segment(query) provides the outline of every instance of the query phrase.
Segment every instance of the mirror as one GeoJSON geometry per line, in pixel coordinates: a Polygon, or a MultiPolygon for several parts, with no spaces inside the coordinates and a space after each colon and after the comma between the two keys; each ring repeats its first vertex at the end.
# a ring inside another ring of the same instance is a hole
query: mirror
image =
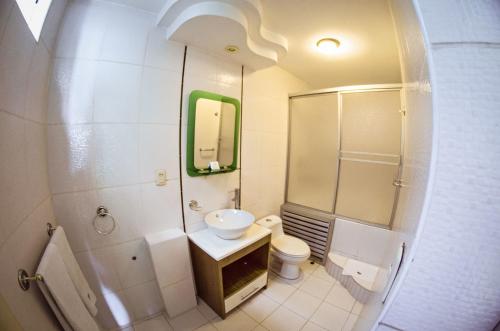
{"type": "Polygon", "coordinates": [[[197,176],[229,172],[234,171],[237,167],[237,160],[239,128],[240,105],[239,100],[208,92],[196,90],[190,93],[189,104],[187,139],[187,171],[190,176],[197,176]]]}

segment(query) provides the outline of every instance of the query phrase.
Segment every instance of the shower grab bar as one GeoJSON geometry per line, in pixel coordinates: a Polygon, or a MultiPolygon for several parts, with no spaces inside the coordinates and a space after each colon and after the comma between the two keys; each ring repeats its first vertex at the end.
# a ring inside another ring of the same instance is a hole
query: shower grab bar
{"type": "Polygon", "coordinates": [[[399,163],[394,162],[378,161],[362,159],[345,157],[340,157],[339,160],[358,162],[366,163],[379,164],[386,165],[399,166],[399,163]]]}

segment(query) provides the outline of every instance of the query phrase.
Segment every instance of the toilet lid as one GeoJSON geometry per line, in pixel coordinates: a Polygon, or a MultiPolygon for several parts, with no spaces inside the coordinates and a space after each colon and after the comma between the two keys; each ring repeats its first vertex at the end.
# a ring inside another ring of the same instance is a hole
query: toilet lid
{"type": "Polygon", "coordinates": [[[310,249],[308,245],[302,240],[288,235],[282,235],[275,239],[271,243],[273,248],[281,253],[286,255],[297,256],[305,256],[310,254],[310,249]]]}

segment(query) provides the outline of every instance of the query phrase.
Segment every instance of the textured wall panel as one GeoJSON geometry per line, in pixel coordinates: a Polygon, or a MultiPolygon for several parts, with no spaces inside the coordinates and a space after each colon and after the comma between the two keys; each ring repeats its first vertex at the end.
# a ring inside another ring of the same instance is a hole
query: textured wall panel
{"type": "Polygon", "coordinates": [[[414,261],[397,297],[384,319],[389,324],[407,330],[491,330],[500,318],[500,249],[499,245],[500,227],[500,172],[498,166],[500,162],[500,100],[497,93],[500,82],[500,47],[465,43],[451,45],[435,44],[432,50],[435,74],[435,90],[437,94],[436,110],[439,115],[439,144],[435,183],[430,208],[414,261]]]}

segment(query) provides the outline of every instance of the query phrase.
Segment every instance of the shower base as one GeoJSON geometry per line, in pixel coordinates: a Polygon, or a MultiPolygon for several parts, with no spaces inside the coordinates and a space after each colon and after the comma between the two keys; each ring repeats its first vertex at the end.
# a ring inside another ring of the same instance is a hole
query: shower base
{"type": "Polygon", "coordinates": [[[376,292],[380,290],[381,286],[377,286],[381,279],[386,279],[387,270],[378,266],[372,265],[334,252],[330,252],[326,261],[325,268],[329,274],[340,282],[356,300],[364,304],[368,302],[369,298],[376,292]]]}

